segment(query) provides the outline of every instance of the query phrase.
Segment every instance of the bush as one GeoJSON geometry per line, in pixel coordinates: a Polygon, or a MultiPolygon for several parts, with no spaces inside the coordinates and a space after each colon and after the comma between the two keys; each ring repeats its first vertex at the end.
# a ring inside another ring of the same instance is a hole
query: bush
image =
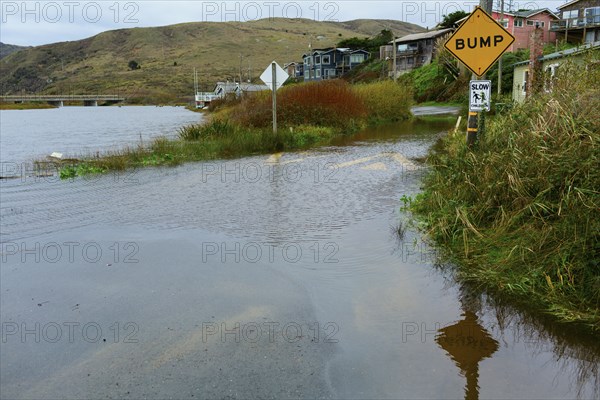
{"type": "Polygon", "coordinates": [[[399,84],[390,80],[386,80],[373,83],[365,84],[355,86],[355,92],[358,94],[365,104],[369,114],[369,118],[376,120],[400,120],[407,119],[411,116],[412,92],[412,88],[408,86],[399,84]]]}
{"type": "Polygon", "coordinates": [[[235,127],[227,121],[219,119],[215,119],[206,124],[198,125],[198,124],[186,126],[180,129],[178,133],[179,138],[183,140],[192,141],[214,137],[222,137],[233,133],[235,127]]]}
{"type": "MultiPolygon", "coordinates": [[[[277,96],[277,110],[278,124],[284,127],[304,125],[329,126],[345,131],[354,131],[363,124],[367,116],[367,110],[363,101],[352,89],[350,85],[340,80],[327,80],[329,81],[313,82],[284,87],[279,90],[277,96]]],[[[268,92],[263,94],[247,97],[229,113],[233,121],[243,126],[258,127],[269,127],[272,122],[272,109],[271,96],[268,92]]]]}

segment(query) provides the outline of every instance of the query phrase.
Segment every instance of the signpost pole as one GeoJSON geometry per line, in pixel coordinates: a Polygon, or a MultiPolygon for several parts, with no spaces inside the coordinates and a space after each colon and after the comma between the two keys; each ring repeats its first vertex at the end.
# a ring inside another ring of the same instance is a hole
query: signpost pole
{"type": "Polygon", "coordinates": [[[276,98],[277,89],[276,74],[276,63],[272,62],[272,98],[273,120],[273,133],[277,135],[277,114],[276,107],[277,103],[276,98]]]}
{"type": "MultiPolygon", "coordinates": [[[[466,143],[468,147],[472,147],[476,142],[478,137],[479,129],[479,113],[470,111],[469,113],[468,120],[467,128],[466,143]]],[[[479,7],[491,15],[492,10],[493,0],[480,0],[479,7]]],[[[473,80],[480,79],[485,79],[485,74],[481,76],[477,76],[474,72],[471,79],[473,80]]]]}

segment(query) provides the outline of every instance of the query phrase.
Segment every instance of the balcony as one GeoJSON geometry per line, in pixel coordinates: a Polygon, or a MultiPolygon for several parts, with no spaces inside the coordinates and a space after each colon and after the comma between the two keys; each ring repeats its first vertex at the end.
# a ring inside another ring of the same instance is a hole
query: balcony
{"type": "Polygon", "coordinates": [[[569,29],[580,29],[589,28],[600,27],[600,15],[591,16],[580,18],[564,19],[556,21],[551,22],[550,29],[552,31],[563,31],[569,29]]]}

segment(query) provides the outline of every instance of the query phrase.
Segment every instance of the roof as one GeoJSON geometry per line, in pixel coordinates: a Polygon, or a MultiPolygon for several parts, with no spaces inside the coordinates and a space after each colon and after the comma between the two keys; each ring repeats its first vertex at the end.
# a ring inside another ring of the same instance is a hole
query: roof
{"type": "Polygon", "coordinates": [[[402,43],[423,40],[433,38],[440,36],[444,34],[453,30],[452,28],[444,28],[446,29],[435,30],[422,33],[410,34],[394,40],[389,42],[389,44],[398,43],[402,43]]]}
{"type": "MultiPolygon", "coordinates": [[[[543,12],[547,12],[552,16],[557,19],[559,17],[547,8],[543,8],[541,9],[528,10],[513,12],[512,15],[516,17],[525,18],[529,18],[533,16],[543,12]]],[[[511,13],[504,13],[506,14],[510,14],[511,13]]]]}
{"type": "Polygon", "coordinates": [[[560,10],[565,7],[568,6],[572,5],[582,0],[574,0],[569,2],[568,2],[562,5],[557,7],[558,10],[560,10]]]}
{"type": "MultiPolygon", "coordinates": [[[[598,42],[589,43],[576,47],[553,53],[540,57],[539,61],[545,61],[562,58],[570,56],[594,49],[600,49],[600,41],[596,41],[598,42]]],[[[513,66],[517,66],[529,64],[530,60],[526,60],[513,64],[513,66]]]]}
{"type": "Polygon", "coordinates": [[[366,50],[362,49],[340,48],[334,47],[330,47],[332,48],[319,49],[315,49],[312,51],[308,53],[303,54],[303,58],[307,56],[325,54],[336,50],[342,53],[350,53],[361,52],[370,53],[366,50]]]}
{"type": "MultiPolygon", "coordinates": [[[[504,11],[504,15],[510,15],[515,17],[524,18],[528,18],[538,14],[545,11],[547,12],[557,19],[560,19],[556,14],[547,8],[543,8],[541,9],[527,10],[514,12],[508,11],[504,11]]],[[[470,15],[470,14],[456,21],[455,24],[459,25],[467,19],[470,15]]],[[[491,14],[496,13],[500,14],[502,12],[498,10],[493,10],[491,14]]]]}
{"type": "Polygon", "coordinates": [[[226,91],[228,92],[233,91],[235,91],[239,85],[237,82],[223,82],[221,81],[216,83],[215,89],[220,86],[221,87],[226,91]]]}
{"type": "Polygon", "coordinates": [[[271,90],[270,89],[267,85],[263,84],[247,83],[244,82],[240,84],[241,90],[245,92],[255,92],[267,90],[271,90]]]}

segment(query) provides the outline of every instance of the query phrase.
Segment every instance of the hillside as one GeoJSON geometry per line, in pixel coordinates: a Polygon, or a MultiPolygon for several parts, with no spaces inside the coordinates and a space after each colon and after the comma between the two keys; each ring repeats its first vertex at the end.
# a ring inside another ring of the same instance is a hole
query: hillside
{"type": "Polygon", "coordinates": [[[21,46],[13,45],[0,42],[0,59],[1,59],[13,53],[27,48],[23,46],[21,46]]]}
{"type": "Polygon", "coordinates": [[[391,20],[358,20],[346,22],[321,22],[304,19],[264,19],[250,22],[201,22],[149,28],[137,28],[108,31],[83,40],[50,44],[26,49],[12,54],[1,61],[0,92],[6,94],[18,92],[71,93],[116,93],[144,101],[165,101],[192,96],[193,90],[193,70],[197,67],[201,84],[206,90],[218,80],[239,78],[241,68],[245,80],[249,75],[255,80],[273,59],[282,64],[299,60],[311,42],[314,49],[328,47],[345,38],[374,36],[383,29],[393,29],[397,36],[425,30],[419,26],[391,20]],[[141,69],[129,70],[128,63],[133,60],[140,64],[141,69]]]}

